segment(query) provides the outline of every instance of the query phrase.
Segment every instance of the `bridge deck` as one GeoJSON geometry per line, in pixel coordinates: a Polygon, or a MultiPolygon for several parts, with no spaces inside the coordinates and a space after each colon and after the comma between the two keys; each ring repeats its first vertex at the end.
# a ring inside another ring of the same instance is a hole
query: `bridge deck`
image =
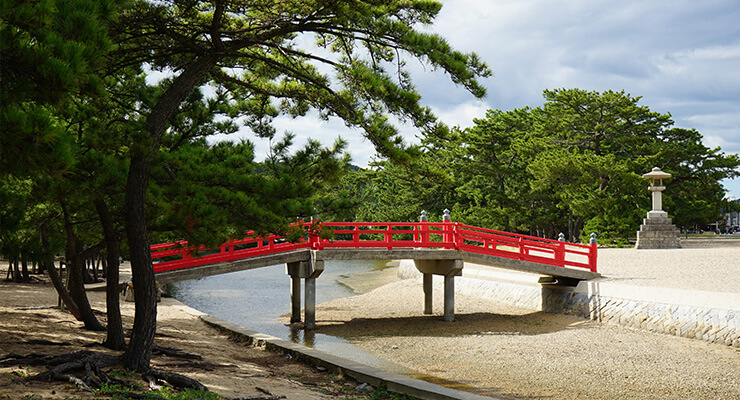
{"type": "Polygon", "coordinates": [[[311,257],[309,249],[299,249],[275,254],[260,255],[229,262],[221,262],[178,269],[159,272],[155,272],[155,276],[157,281],[162,284],[191,279],[196,279],[208,276],[216,275],[282,264],[305,261],[309,261],[311,257]]]}

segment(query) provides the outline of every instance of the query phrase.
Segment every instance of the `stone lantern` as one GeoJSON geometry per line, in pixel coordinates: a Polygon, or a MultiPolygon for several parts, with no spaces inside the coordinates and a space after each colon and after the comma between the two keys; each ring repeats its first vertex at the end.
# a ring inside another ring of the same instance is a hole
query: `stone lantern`
{"type": "Polygon", "coordinates": [[[649,249],[676,248],[680,248],[680,233],[668,216],[667,212],[662,210],[662,193],[666,188],[663,184],[663,179],[671,178],[671,174],[661,171],[658,167],[654,167],[651,171],[643,175],[644,178],[649,179],[651,183],[648,189],[652,194],[652,210],[648,212],[637,234],[637,239],[636,248],[649,249]]]}

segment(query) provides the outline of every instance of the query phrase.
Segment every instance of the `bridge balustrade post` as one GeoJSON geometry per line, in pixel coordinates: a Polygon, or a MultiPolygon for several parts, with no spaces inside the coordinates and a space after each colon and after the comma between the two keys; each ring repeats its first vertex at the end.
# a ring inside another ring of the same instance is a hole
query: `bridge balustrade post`
{"type": "Polygon", "coordinates": [[[555,260],[557,261],[559,266],[565,266],[565,250],[566,252],[565,245],[565,241],[559,241],[558,246],[556,250],[555,256],[555,260]]]}
{"type": "Polygon", "coordinates": [[[558,235],[558,246],[556,250],[555,256],[555,260],[557,261],[559,266],[564,266],[565,262],[565,241],[566,243],[565,234],[561,231],[558,235]]]}
{"type": "Polygon", "coordinates": [[[598,246],[597,242],[596,233],[592,232],[590,236],[589,243],[590,247],[589,252],[589,268],[591,272],[597,272],[597,246],[598,246]]]}
{"type": "Polygon", "coordinates": [[[392,246],[391,244],[393,239],[392,238],[392,225],[388,225],[386,228],[386,233],[384,233],[384,239],[385,243],[387,246],[387,250],[392,250],[392,246]]]}
{"type": "MultiPolygon", "coordinates": [[[[296,220],[295,225],[297,229],[301,229],[301,231],[304,227],[304,222],[305,224],[304,218],[299,216],[300,217],[296,217],[296,220]]],[[[298,242],[307,240],[307,236],[306,238],[305,236],[298,242]]]]}
{"type": "Polygon", "coordinates": [[[525,255],[526,253],[525,247],[524,244],[524,239],[521,237],[519,237],[518,240],[519,254],[521,255],[525,255]]]}
{"type": "Polygon", "coordinates": [[[420,232],[416,236],[415,234],[415,239],[420,242],[428,242],[429,240],[429,235],[430,234],[421,232],[429,227],[425,226],[428,221],[427,213],[424,209],[423,211],[422,209],[419,221],[422,224],[418,226],[418,228],[420,232]]]}
{"type": "Polygon", "coordinates": [[[320,249],[319,236],[316,234],[312,234],[312,230],[315,225],[319,223],[318,216],[319,215],[315,214],[311,216],[311,218],[309,230],[309,240],[311,249],[318,250],[320,249]]]}
{"type": "Polygon", "coordinates": [[[453,242],[453,237],[451,221],[450,210],[448,209],[444,209],[443,213],[443,223],[447,225],[444,226],[445,235],[444,233],[444,242],[449,243],[453,242]]]}

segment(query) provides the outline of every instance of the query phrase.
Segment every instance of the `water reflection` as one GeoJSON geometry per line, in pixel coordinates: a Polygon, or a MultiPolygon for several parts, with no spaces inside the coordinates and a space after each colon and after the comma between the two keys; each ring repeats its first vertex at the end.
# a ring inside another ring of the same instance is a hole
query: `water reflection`
{"type": "Polygon", "coordinates": [[[307,347],[315,348],[316,333],[312,330],[306,330],[299,324],[293,324],[289,327],[290,329],[290,341],[302,344],[307,347]]]}

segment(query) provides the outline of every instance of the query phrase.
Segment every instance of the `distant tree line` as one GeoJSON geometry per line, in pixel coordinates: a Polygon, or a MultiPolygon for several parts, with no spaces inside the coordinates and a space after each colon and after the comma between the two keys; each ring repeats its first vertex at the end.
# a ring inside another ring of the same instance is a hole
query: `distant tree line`
{"type": "Polygon", "coordinates": [[[354,199],[358,207],[349,214],[329,218],[351,218],[364,221],[409,221],[418,219],[420,211],[426,210],[432,218],[441,219],[442,210],[449,207],[455,221],[496,229],[552,238],[563,232],[570,241],[583,241],[592,232],[596,232],[603,242],[618,240],[623,242],[634,236],[651,205],[650,194],[646,189],[648,182],[640,176],[656,166],[672,174],[664,194],[664,206],[677,226],[701,226],[718,220],[728,206],[720,180],[740,176],[740,159],[737,154],[723,154],[720,148],[710,149],[703,145],[701,134],[695,130],[674,127],[670,116],[654,112],[624,91],[595,92],[576,89],[544,90],[544,106],[506,111],[489,110],[485,118],[475,120],[472,128],[452,130],[423,138],[421,156],[406,164],[380,161],[346,176],[341,187],[335,193],[354,199]]]}

